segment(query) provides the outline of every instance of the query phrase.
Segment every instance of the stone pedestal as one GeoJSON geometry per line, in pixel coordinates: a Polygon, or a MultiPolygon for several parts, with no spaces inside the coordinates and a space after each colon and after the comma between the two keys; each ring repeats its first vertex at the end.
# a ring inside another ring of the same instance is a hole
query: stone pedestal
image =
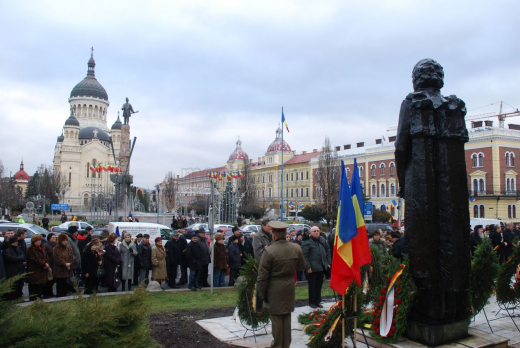
{"type": "Polygon", "coordinates": [[[128,171],[130,156],[130,129],[129,125],[122,125],[121,128],[121,144],[119,158],[120,164],[123,171],[124,174],[128,171]]]}
{"type": "Polygon", "coordinates": [[[466,320],[436,324],[426,324],[409,320],[407,328],[406,337],[411,340],[425,345],[434,347],[448,343],[455,342],[458,340],[468,337],[468,332],[469,320],[466,320]]]}

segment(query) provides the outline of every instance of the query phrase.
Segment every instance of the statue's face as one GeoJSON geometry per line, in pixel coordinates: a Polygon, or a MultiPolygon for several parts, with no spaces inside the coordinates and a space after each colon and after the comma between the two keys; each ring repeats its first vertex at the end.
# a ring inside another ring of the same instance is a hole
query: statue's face
{"type": "Polygon", "coordinates": [[[412,75],[413,81],[414,90],[425,88],[437,88],[439,89],[443,87],[443,82],[444,74],[442,66],[433,59],[424,59],[419,61],[414,68],[412,75]]]}
{"type": "Polygon", "coordinates": [[[126,99],[126,102],[130,101],[129,100],[128,96],[126,99]]]}

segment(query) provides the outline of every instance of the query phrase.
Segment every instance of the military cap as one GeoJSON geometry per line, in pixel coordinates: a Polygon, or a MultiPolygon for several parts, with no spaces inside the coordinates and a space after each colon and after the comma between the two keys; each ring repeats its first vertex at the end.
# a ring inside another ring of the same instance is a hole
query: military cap
{"type": "Polygon", "coordinates": [[[285,231],[289,226],[289,225],[283,222],[275,220],[271,220],[268,225],[273,229],[273,232],[285,232],[285,231]]]}

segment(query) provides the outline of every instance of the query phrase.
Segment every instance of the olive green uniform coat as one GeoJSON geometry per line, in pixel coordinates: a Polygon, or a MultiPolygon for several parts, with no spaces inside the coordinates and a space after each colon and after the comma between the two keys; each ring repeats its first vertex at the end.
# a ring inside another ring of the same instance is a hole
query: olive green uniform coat
{"type": "Polygon", "coordinates": [[[304,270],[305,266],[305,262],[302,251],[299,245],[287,242],[285,238],[277,240],[263,251],[259,268],[257,284],[257,290],[259,298],[264,300],[264,305],[269,312],[271,317],[273,334],[274,340],[271,347],[289,347],[291,342],[291,336],[290,313],[294,311],[295,303],[295,279],[294,275],[297,269],[304,270]]]}

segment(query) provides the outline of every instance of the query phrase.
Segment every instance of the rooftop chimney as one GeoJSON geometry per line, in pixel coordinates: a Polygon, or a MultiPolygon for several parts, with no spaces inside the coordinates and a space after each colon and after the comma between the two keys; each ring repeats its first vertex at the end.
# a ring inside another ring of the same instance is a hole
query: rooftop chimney
{"type": "Polygon", "coordinates": [[[360,147],[364,147],[364,142],[360,142],[356,143],[358,148],[360,147]]]}
{"type": "Polygon", "coordinates": [[[487,120],[485,121],[484,122],[485,126],[488,127],[493,127],[493,121],[487,120]]]}
{"type": "Polygon", "coordinates": [[[351,145],[349,144],[343,146],[344,148],[344,150],[351,149],[351,145]]]}
{"type": "Polygon", "coordinates": [[[376,140],[376,144],[381,144],[382,143],[382,139],[376,139],[375,142],[376,140]]]}
{"type": "Polygon", "coordinates": [[[520,130],[520,125],[514,124],[509,124],[508,127],[509,125],[509,129],[516,130],[520,130]]]}
{"type": "Polygon", "coordinates": [[[472,121],[471,124],[471,128],[478,128],[482,127],[483,123],[483,121],[472,121]]]}

